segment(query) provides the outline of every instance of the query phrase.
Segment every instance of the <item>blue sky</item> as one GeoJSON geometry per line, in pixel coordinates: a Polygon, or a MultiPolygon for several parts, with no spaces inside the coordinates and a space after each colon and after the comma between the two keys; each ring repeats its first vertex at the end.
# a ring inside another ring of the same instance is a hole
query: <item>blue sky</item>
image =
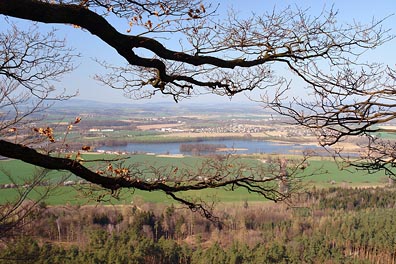
{"type": "MultiPolygon", "coordinates": [[[[67,38],[67,43],[81,53],[82,57],[77,62],[79,66],[76,71],[65,77],[61,83],[56,85],[60,88],[65,88],[71,93],[78,90],[80,94],[78,98],[83,99],[112,102],[126,102],[137,103],[136,101],[124,97],[121,91],[111,89],[100,84],[92,78],[95,73],[104,71],[92,58],[104,59],[113,62],[123,62],[122,58],[113,50],[95,37],[88,33],[70,26],[46,25],[39,25],[45,30],[53,27],[59,29],[59,36],[67,38]]],[[[240,12],[242,16],[248,15],[254,12],[258,14],[262,13],[268,10],[272,10],[275,7],[281,9],[288,6],[298,6],[301,8],[309,8],[308,12],[317,15],[325,7],[329,8],[334,5],[334,9],[339,10],[338,23],[352,22],[354,20],[364,23],[370,22],[372,18],[380,19],[391,15],[396,12],[396,1],[392,0],[379,0],[375,1],[363,0],[359,1],[351,0],[339,0],[335,1],[315,0],[306,1],[287,0],[283,1],[269,0],[234,0],[232,1],[220,1],[219,13],[222,14],[226,13],[227,8],[232,7],[240,12]]],[[[388,64],[395,68],[396,60],[396,52],[393,50],[396,45],[396,40],[392,40],[376,50],[367,52],[367,59],[388,64]]],[[[396,34],[396,21],[396,14],[385,20],[383,26],[386,28],[391,28],[391,34],[396,34]]],[[[226,102],[230,99],[213,96],[192,99],[193,103],[202,100],[216,103],[220,101],[226,102]]],[[[247,100],[244,95],[240,95],[235,98],[230,102],[243,102],[247,100]]],[[[173,101],[170,97],[165,98],[160,96],[150,100],[157,101],[163,100],[168,101],[173,101]]],[[[146,99],[138,103],[148,103],[146,99]]],[[[18,22],[21,26],[26,22],[18,22]]],[[[184,101],[181,103],[188,103],[188,101],[184,101]]]]}

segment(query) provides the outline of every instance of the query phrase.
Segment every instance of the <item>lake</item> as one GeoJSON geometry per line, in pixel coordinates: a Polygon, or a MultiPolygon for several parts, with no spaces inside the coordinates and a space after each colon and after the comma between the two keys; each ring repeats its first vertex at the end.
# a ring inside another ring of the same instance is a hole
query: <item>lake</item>
{"type": "Polygon", "coordinates": [[[210,144],[223,145],[227,148],[222,151],[216,153],[225,153],[230,152],[240,154],[266,153],[287,154],[300,154],[305,150],[309,149],[316,150],[320,149],[314,145],[286,144],[268,141],[244,140],[238,140],[228,139],[222,140],[206,139],[201,141],[188,143],[188,142],[157,143],[131,143],[121,146],[103,146],[98,148],[98,150],[109,151],[117,151],[133,153],[144,153],[167,154],[180,154],[191,155],[191,152],[184,152],[180,151],[180,144],[210,144]]]}

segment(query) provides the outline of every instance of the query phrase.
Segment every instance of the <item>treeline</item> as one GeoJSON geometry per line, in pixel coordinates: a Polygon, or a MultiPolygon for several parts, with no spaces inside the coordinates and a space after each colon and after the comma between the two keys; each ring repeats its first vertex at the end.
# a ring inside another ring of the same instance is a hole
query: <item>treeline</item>
{"type": "Polygon", "coordinates": [[[83,122],[79,123],[77,127],[81,129],[101,128],[119,127],[136,128],[135,124],[132,125],[131,122],[124,121],[112,119],[106,120],[95,119],[95,120],[88,119],[84,119],[83,122]]]}
{"type": "Polygon", "coordinates": [[[191,152],[202,153],[200,152],[209,153],[215,152],[219,149],[222,148],[226,148],[226,145],[222,144],[208,144],[198,143],[194,144],[190,143],[191,144],[180,144],[179,148],[180,152],[191,152]]]}
{"type": "Polygon", "coordinates": [[[293,206],[246,202],[239,205],[225,205],[215,212],[224,222],[213,223],[187,210],[181,210],[172,206],[168,207],[152,204],[143,204],[139,206],[105,207],[46,207],[41,205],[42,214],[40,218],[33,221],[6,243],[0,252],[0,263],[198,263],[374,263],[396,263],[396,220],[394,216],[396,204],[395,189],[374,188],[366,189],[351,189],[334,188],[326,190],[314,190],[298,196],[293,206]]]}
{"type": "Polygon", "coordinates": [[[346,210],[348,211],[353,210],[360,210],[368,208],[396,208],[396,193],[394,188],[372,188],[363,190],[358,188],[351,189],[333,188],[329,188],[331,189],[318,191],[313,193],[319,201],[319,209],[327,209],[346,210]]]}

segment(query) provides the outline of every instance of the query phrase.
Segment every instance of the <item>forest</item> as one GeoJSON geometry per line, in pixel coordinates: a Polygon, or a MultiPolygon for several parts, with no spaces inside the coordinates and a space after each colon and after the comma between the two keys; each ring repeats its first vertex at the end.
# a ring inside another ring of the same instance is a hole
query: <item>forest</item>
{"type": "Polygon", "coordinates": [[[7,238],[8,246],[3,245],[0,255],[0,263],[394,263],[396,258],[395,253],[396,225],[394,215],[394,209],[396,205],[396,193],[394,188],[338,188],[312,189],[294,199],[293,204],[275,204],[267,202],[247,202],[232,204],[220,204],[215,213],[222,217],[220,222],[213,222],[189,211],[173,205],[168,206],[150,203],[136,205],[112,206],[48,206],[43,203],[37,206],[37,218],[27,219],[22,231],[12,234],[7,238]]]}

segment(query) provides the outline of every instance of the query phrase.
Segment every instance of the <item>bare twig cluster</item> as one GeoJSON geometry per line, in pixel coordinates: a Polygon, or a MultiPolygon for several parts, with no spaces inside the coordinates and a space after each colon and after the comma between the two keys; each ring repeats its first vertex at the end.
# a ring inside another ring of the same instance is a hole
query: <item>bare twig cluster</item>
{"type": "MultiPolygon", "coordinates": [[[[334,9],[324,10],[316,16],[310,16],[308,11],[295,8],[275,9],[262,15],[253,15],[248,18],[239,18],[234,11],[221,21],[216,16],[217,6],[198,1],[153,0],[121,1],[84,0],[78,1],[2,0],[0,4],[0,14],[17,18],[52,24],[69,24],[87,31],[114,49],[125,61],[126,65],[113,65],[108,62],[100,62],[109,72],[95,78],[110,87],[123,90],[131,97],[149,97],[158,93],[171,96],[175,101],[204,93],[211,93],[230,97],[250,90],[267,89],[269,96],[263,99],[275,111],[291,118],[292,122],[315,130],[322,145],[332,145],[349,135],[364,135],[380,130],[375,126],[394,118],[394,70],[374,63],[361,63],[358,57],[367,50],[375,48],[391,39],[387,30],[381,27],[382,20],[374,21],[366,25],[337,23],[337,13],[334,9]],[[306,95],[290,99],[288,93],[295,78],[308,87],[306,95]],[[126,28],[120,29],[110,23],[108,18],[124,20],[126,28]],[[281,66],[286,71],[278,71],[281,66]]],[[[184,168],[177,168],[178,180],[169,181],[175,168],[149,170],[155,180],[149,182],[141,177],[142,173],[140,167],[126,168],[108,168],[96,171],[85,166],[78,160],[67,157],[63,158],[39,152],[30,147],[0,140],[0,155],[21,160],[47,169],[68,171],[90,182],[108,189],[115,193],[122,188],[138,189],[148,191],[163,191],[174,199],[211,218],[210,213],[202,203],[188,199],[179,194],[184,191],[211,188],[243,188],[275,201],[286,199],[289,194],[281,191],[272,183],[286,180],[285,162],[280,162],[277,170],[271,171],[268,166],[248,166],[229,159],[222,161],[212,160],[202,164],[194,171],[184,168]]],[[[23,52],[16,57],[11,53],[0,54],[5,62],[0,70],[8,82],[16,82],[40,98],[47,98],[52,86],[48,84],[60,75],[73,69],[70,63],[71,51],[64,48],[64,42],[53,39],[51,34],[46,38],[28,38],[29,34],[25,33],[14,37],[16,41],[4,44],[23,52]]],[[[9,124],[4,117],[1,127],[13,129],[13,125],[21,122],[23,116],[16,116],[9,124]]],[[[15,109],[21,103],[6,96],[1,101],[15,109]]],[[[14,91],[11,84],[7,84],[4,94],[14,91]]]]}

